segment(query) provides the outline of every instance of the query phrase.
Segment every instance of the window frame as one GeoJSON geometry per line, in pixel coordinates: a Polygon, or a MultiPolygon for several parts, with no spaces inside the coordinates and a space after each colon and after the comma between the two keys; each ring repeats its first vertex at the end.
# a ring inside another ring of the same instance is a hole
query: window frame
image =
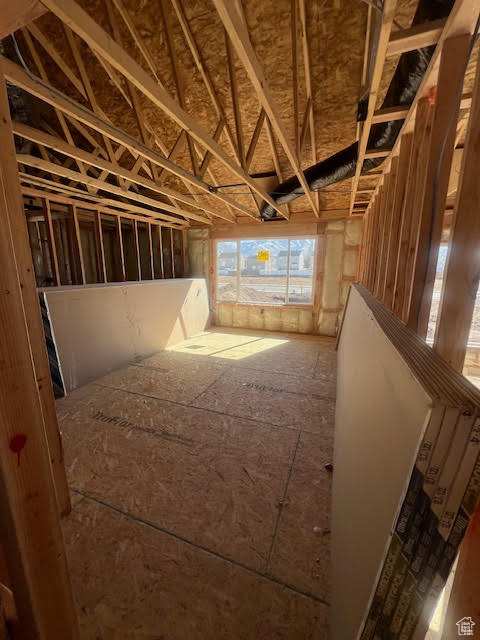
{"type": "Polygon", "coordinates": [[[235,237],[231,238],[227,237],[216,238],[214,244],[213,274],[215,279],[215,284],[214,288],[215,296],[214,304],[236,305],[279,308],[283,308],[287,307],[292,308],[313,309],[315,302],[315,291],[317,283],[317,264],[319,245],[319,235],[307,234],[305,235],[278,235],[255,237],[235,237]],[[236,243],[237,247],[236,253],[237,257],[236,263],[237,299],[240,288],[240,242],[245,241],[261,241],[263,240],[267,241],[274,240],[287,240],[288,244],[286,275],[286,302],[282,304],[272,304],[268,302],[250,302],[222,300],[218,299],[218,243],[227,242],[231,242],[236,243]],[[290,242],[296,240],[314,240],[314,248],[312,274],[312,294],[311,301],[307,303],[296,302],[292,303],[289,302],[290,262],[290,242]]]}

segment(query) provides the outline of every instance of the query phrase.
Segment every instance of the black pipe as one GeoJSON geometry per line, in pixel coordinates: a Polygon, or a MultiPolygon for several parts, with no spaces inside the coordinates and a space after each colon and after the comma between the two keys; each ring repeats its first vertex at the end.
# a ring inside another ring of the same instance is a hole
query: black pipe
{"type": "MultiPolygon", "coordinates": [[[[381,108],[399,106],[410,106],[416,94],[434,51],[435,45],[407,52],[401,55],[381,108]]],[[[355,175],[358,155],[358,144],[357,142],[303,171],[307,182],[312,191],[317,191],[325,187],[355,175]]],[[[392,149],[404,120],[394,120],[383,123],[378,123],[371,127],[368,143],[368,149],[392,149]]],[[[455,0],[420,0],[418,7],[412,22],[412,26],[447,17],[455,0]]],[[[276,187],[271,196],[279,206],[304,195],[304,191],[297,177],[293,176],[276,187]]],[[[362,174],[366,173],[381,164],[383,157],[364,160],[362,174]]],[[[277,216],[275,209],[264,201],[261,212],[262,219],[271,219],[277,216]]],[[[365,118],[369,95],[365,94],[359,103],[357,121],[365,118]]]]}

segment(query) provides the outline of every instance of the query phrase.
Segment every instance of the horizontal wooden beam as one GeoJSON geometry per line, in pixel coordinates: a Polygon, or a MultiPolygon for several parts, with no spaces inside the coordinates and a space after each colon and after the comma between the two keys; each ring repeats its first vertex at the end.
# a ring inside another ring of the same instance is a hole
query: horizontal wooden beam
{"type": "Polygon", "coordinates": [[[364,155],[364,159],[377,158],[387,157],[391,154],[391,149],[376,149],[372,148],[374,149],[368,149],[366,150],[364,155]]]}
{"type": "Polygon", "coordinates": [[[387,49],[387,57],[401,54],[415,49],[419,49],[436,44],[440,37],[446,23],[446,19],[440,19],[413,26],[407,29],[402,29],[392,33],[387,49]]]}
{"type": "Polygon", "coordinates": [[[101,56],[128,79],[133,85],[191,136],[207,149],[237,177],[248,185],[263,199],[267,202],[281,215],[285,215],[281,209],[269,194],[263,189],[246,173],[242,167],[232,160],[212,136],[173,99],[163,86],[158,83],[120,46],[73,0],[43,0],[44,4],[59,18],[65,23],[93,49],[97,51],[101,56]]]}
{"type": "Polygon", "coordinates": [[[381,123],[396,120],[404,119],[408,113],[409,107],[408,105],[406,106],[398,106],[383,108],[375,111],[372,118],[372,124],[381,123]]]}
{"type": "MultiPolygon", "coordinates": [[[[115,185],[99,180],[64,167],[27,154],[17,154],[17,163],[46,171],[54,175],[58,175],[95,188],[148,206],[153,209],[151,213],[152,217],[164,220],[171,223],[181,223],[181,220],[155,210],[156,209],[164,210],[164,203],[131,191],[127,191],[115,185]]],[[[188,212],[182,210],[181,215],[205,224],[211,224],[211,219],[188,212]]]]}
{"type": "MultiPolygon", "coordinates": [[[[409,111],[410,107],[408,104],[404,106],[398,106],[383,108],[375,111],[372,120],[372,124],[387,122],[389,121],[405,119],[409,111]]],[[[466,93],[462,97],[460,109],[469,109],[471,104],[471,94],[466,93]]]]}
{"type": "Polygon", "coordinates": [[[163,226],[172,226],[175,228],[183,229],[189,226],[188,221],[179,220],[177,224],[169,223],[161,219],[152,216],[152,210],[143,208],[129,202],[125,202],[89,194],[82,190],[70,187],[54,181],[41,178],[20,172],[19,175],[21,183],[35,187],[37,189],[45,189],[44,197],[48,197],[52,200],[52,195],[59,193],[75,200],[75,204],[87,202],[96,204],[97,207],[105,207],[120,210],[115,213],[130,212],[144,217],[145,221],[154,222],[161,222],[163,226]]]}
{"type": "Polygon", "coordinates": [[[360,176],[360,179],[367,178],[375,177],[379,176],[383,174],[383,170],[379,169],[373,169],[375,170],[371,170],[365,173],[360,176]]]}
{"type": "Polygon", "coordinates": [[[119,211],[103,205],[100,203],[96,204],[93,202],[85,202],[66,195],[44,191],[40,189],[33,188],[22,185],[21,190],[23,197],[45,200],[47,198],[50,202],[54,202],[71,206],[75,205],[78,210],[98,211],[115,217],[118,216],[130,220],[135,220],[156,226],[163,227],[170,227],[181,230],[186,226],[173,225],[158,219],[151,218],[146,216],[138,215],[125,211],[119,211]]]}
{"type": "MultiPolygon", "coordinates": [[[[479,14],[480,4],[480,0],[456,0],[455,4],[451,11],[429,64],[416,95],[410,107],[409,111],[392,151],[392,154],[398,153],[401,135],[413,130],[415,118],[416,107],[420,99],[428,97],[430,90],[437,85],[441,52],[444,42],[448,39],[464,33],[472,33],[479,14]]],[[[467,108],[467,104],[471,104],[471,100],[466,96],[460,104],[460,108],[467,108]]]]}
{"type": "Polygon", "coordinates": [[[20,67],[6,58],[0,56],[6,77],[9,82],[51,105],[68,116],[90,127],[98,132],[169,172],[187,181],[198,189],[222,201],[225,205],[233,207],[245,215],[258,219],[251,211],[231,198],[215,190],[208,184],[161,155],[155,152],[91,111],[55,89],[29,75],[20,67]]]}
{"type": "MultiPolygon", "coordinates": [[[[19,122],[14,121],[12,124],[14,133],[26,139],[59,152],[69,157],[83,161],[88,164],[128,180],[152,191],[183,202],[196,208],[222,218],[230,222],[235,222],[235,217],[228,213],[222,213],[205,205],[201,205],[192,198],[156,182],[143,177],[118,165],[102,159],[93,154],[68,144],[61,139],[19,122]]],[[[197,217],[189,215],[189,211],[166,203],[161,203],[164,210],[183,216],[198,220],[197,217]]]]}
{"type": "MultiPolygon", "coordinates": [[[[448,17],[434,52],[416,95],[410,106],[401,129],[391,152],[391,156],[398,154],[402,135],[413,131],[415,124],[417,105],[424,98],[428,98],[431,89],[437,85],[441,53],[443,45],[447,39],[466,33],[473,33],[480,9],[480,0],[456,0],[454,5],[448,17]]],[[[471,105],[471,94],[463,94],[460,104],[460,109],[468,109],[471,105]]],[[[384,163],[384,170],[389,168],[390,159],[384,163]]]]}

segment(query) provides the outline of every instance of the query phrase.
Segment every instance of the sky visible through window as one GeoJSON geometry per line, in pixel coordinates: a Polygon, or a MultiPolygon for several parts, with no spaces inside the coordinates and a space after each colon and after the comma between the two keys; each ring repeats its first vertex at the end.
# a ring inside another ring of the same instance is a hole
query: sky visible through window
{"type": "MultiPolygon", "coordinates": [[[[427,342],[433,343],[439,307],[448,251],[448,244],[442,244],[439,249],[439,253],[437,265],[436,277],[432,299],[429,325],[427,337],[427,342]]],[[[470,346],[480,346],[480,296],[478,290],[477,292],[472,322],[468,344],[470,346]]]]}
{"type": "Polygon", "coordinates": [[[313,277],[315,254],[315,238],[304,238],[300,239],[272,239],[229,241],[217,242],[217,301],[227,301],[248,304],[279,305],[292,304],[312,304],[313,290],[313,277]]]}

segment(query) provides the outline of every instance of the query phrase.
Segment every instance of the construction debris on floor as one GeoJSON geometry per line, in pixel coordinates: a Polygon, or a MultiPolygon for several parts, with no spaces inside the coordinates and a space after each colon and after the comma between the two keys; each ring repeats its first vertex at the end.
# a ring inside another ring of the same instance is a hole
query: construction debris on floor
{"type": "Polygon", "coordinates": [[[73,495],[73,511],[64,521],[64,531],[83,640],[238,639],[327,639],[330,589],[330,474],[325,467],[332,460],[335,395],[335,344],[327,338],[218,330],[210,331],[108,375],[60,400],[57,407],[64,443],[69,482],[73,495]]]}

